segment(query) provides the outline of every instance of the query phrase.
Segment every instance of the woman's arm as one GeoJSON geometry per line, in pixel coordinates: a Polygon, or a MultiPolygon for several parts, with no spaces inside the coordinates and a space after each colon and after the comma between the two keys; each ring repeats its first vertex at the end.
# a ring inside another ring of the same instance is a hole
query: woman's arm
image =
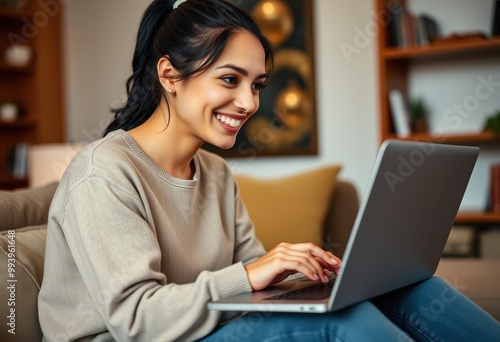
{"type": "Polygon", "coordinates": [[[81,277],[94,305],[114,338],[120,340],[163,341],[181,339],[189,340],[201,337],[209,333],[219,320],[219,313],[206,310],[206,302],[250,290],[243,264],[238,263],[214,272],[205,271],[200,273],[194,282],[182,285],[169,283],[167,277],[161,270],[161,260],[168,256],[161,251],[154,229],[145,220],[149,214],[138,195],[117,184],[113,184],[98,177],[90,177],[72,189],[68,201],[65,206],[65,216],[63,224],[64,235],[81,277]]]}
{"type": "Polygon", "coordinates": [[[328,275],[331,272],[337,273],[341,263],[340,259],[329,252],[325,251],[311,243],[295,244],[282,243],[267,253],[256,236],[255,231],[247,210],[239,194],[239,189],[235,181],[236,231],[236,236],[240,242],[236,244],[235,255],[235,260],[244,262],[249,281],[253,290],[260,290],[265,288],[270,285],[277,283],[298,272],[302,273],[311,279],[318,281],[328,282],[328,275]]]}

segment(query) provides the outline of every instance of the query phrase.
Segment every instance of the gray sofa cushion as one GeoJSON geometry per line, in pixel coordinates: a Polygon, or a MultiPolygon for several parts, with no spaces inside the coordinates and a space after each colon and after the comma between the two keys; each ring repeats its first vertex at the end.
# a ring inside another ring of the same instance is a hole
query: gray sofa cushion
{"type": "Polygon", "coordinates": [[[34,189],[23,189],[11,191],[0,190],[0,231],[35,225],[46,224],[48,217],[48,212],[51,201],[57,187],[58,183],[52,183],[42,187],[34,189]]]}
{"type": "Polygon", "coordinates": [[[30,227],[0,232],[0,278],[2,285],[0,289],[0,296],[2,300],[0,314],[0,323],[3,328],[0,332],[0,341],[40,341],[42,337],[38,316],[37,299],[43,276],[46,230],[46,225],[30,227]]]}
{"type": "Polygon", "coordinates": [[[40,341],[42,337],[38,316],[37,299],[43,276],[46,230],[46,226],[50,204],[57,187],[57,182],[35,189],[23,189],[12,191],[0,190],[0,278],[2,285],[0,289],[0,297],[2,301],[0,312],[0,325],[5,328],[0,330],[0,341],[40,341]],[[11,333],[15,331],[15,335],[11,333]]]}

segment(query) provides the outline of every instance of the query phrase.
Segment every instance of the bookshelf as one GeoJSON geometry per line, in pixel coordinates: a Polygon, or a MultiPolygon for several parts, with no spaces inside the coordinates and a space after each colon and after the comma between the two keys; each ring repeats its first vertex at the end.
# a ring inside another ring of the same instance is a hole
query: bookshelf
{"type": "MultiPolygon", "coordinates": [[[[408,94],[408,84],[409,72],[412,62],[421,60],[441,62],[471,59],[475,57],[488,55],[496,57],[500,55],[500,37],[459,41],[437,44],[432,43],[426,46],[419,46],[397,47],[392,46],[390,25],[379,25],[378,47],[379,91],[380,135],[381,140],[396,137],[393,121],[391,117],[390,105],[387,94],[392,89],[398,89],[404,94],[408,94]]],[[[500,140],[492,134],[486,133],[472,133],[470,134],[454,134],[446,135],[446,141],[452,143],[500,142],[500,140]]],[[[431,141],[440,140],[430,134],[419,133],[410,136],[405,139],[431,141]]],[[[388,12],[387,0],[375,0],[377,13],[388,12]]]]}
{"type": "MultiPolygon", "coordinates": [[[[402,46],[395,41],[394,28],[387,21],[379,20],[378,25],[377,45],[378,65],[378,86],[380,141],[388,139],[397,139],[456,144],[476,144],[500,147],[500,136],[491,132],[441,132],[440,134],[424,132],[413,132],[408,136],[401,138],[396,133],[388,93],[395,88],[402,93],[408,95],[411,74],[410,70],[415,62],[433,63],[440,65],[458,61],[463,65],[471,61],[487,56],[493,58],[500,58],[500,37],[471,37],[471,39],[460,39],[444,41],[439,39],[428,44],[412,44],[408,46],[402,46]]],[[[489,213],[478,212],[476,213],[459,213],[454,224],[500,225],[500,215],[489,213]]],[[[394,1],[384,0],[375,0],[375,13],[393,13],[390,6],[394,6],[394,1]]],[[[405,1],[401,0],[400,5],[405,7],[405,1]]],[[[452,11],[460,11],[459,5],[452,11]]]]}
{"type": "Polygon", "coordinates": [[[5,189],[19,188],[28,185],[27,177],[14,177],[9,166],[12,152],[18,144],[64,142],[62,66],[62,58],[61,17],[64,9],[62,5],[46,7],[42,1],[29,0],[24,8],[11,8],[0,4],[0,102],[13,102],[19,106],[21,112],[14,121],[0,121],[0,188],[5,189]],[[21,42],[30,46],[33,53],[32,61],[27,66],[15,66],[8,63],[4,57],[5,51],[14,42],[21,42]]]}

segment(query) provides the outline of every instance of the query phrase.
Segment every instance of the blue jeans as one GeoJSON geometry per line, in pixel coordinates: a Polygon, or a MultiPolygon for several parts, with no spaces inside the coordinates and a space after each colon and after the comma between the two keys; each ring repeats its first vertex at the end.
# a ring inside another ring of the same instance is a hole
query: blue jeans
{"type": "Polygon", "coordinates": [[[353,341],[357,342],[370,341],[468,341],[500,341],[500,323],[440,278],[434,277],[426,280],[333,313],[317,314],[256,312],[250,313],[219,327],[206,337],[202,341],[266,341],[271,342],[290,341],[353,341]]]}

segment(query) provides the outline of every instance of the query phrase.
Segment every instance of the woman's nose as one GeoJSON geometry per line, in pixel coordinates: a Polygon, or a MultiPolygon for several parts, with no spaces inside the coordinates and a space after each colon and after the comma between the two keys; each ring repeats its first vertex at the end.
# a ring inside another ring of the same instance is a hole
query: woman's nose
{"type": "Polygon", "coordinates": [[[249,114],[253,114],[257,111],[259,104],[259,96],[253,92],[251,88],[247,89],[242,87],[239,91],[233,103],[239,109],[249,114]]]}

